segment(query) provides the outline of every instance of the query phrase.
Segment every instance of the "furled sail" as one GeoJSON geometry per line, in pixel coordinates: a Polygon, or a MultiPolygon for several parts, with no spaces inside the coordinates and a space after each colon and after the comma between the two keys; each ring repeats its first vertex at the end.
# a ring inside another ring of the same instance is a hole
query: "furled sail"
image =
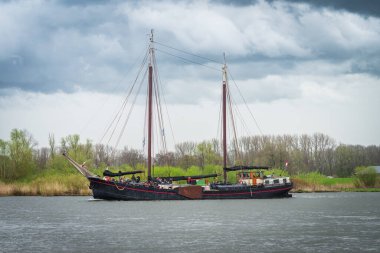
{"type": "Polygon", "coordinates": [[[139,173],[143,173],[145,172],[141,170],[125,172],[120,171],[116,173],[112,172],[108,170],[106,170],[103,172],[103,176],[113,177],[117,177],[127,175],[137,174],[139,173]]]}

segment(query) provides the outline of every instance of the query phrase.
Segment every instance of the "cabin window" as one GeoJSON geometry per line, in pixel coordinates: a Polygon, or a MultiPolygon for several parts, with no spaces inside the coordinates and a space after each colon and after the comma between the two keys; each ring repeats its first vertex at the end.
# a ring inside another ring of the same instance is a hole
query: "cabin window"
{"type": "Polygon", "coordinates": [[[265,184],[269,184],[270,183],[269,180],[265,180],[265,184]]]}
{"type": "Polygon", "coordinates": [[[286,183],[286,178],[284,178],[283,181],[283,183],[286,183]]]}
{"type": "Polygon", "coordinates": [[[280,183],[279,182],[279,179],[275,179],[273,182],[276,184],[280,183]]]}

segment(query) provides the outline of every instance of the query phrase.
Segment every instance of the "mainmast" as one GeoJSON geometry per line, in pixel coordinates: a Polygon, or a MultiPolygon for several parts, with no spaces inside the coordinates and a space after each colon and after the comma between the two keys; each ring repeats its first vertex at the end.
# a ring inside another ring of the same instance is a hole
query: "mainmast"
{"type": "Polygon", "coordinates": [[[153,80],[153,69],[152,65],[153,59],[154,50],[153,45],[153,30],[152,28],[150,37],[149,58],[149,64],[148,89],[148,181],[150,181],[152,177],[151,178],[152,157],[152,100],[153,80]]]}
{"type": "Polygon", "coordinates": [[[223,113],[223,169],[224,183],[228,182],[227,181],[227,173],[225,169],[227,166],[227,130],[226,115],[227,111],[226,107],[227,91],[227,66],[225,62],[222,68],[223,76],[223,109],[222,107],[223,113]]]}

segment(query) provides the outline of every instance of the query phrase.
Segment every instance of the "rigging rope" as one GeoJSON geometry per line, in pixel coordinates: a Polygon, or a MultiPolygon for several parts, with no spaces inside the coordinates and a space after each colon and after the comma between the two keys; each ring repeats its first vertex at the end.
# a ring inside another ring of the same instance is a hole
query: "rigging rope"
{"type": "Polygon", "coordinates": [[[221,72],[221,70],[207,65],[205,64],[193,61],[180,56],[172,54],[163,50],[159,49],[156,48],[156,50],[163,53],[180,59],[186,62],[190,62],[191,63],[200,65],[208,68],[218,72],[221,72]]]}
{"type": "MultiPolygon", "coordinates": [[[[110,97],[107,97],[94,112],[92,115],[82,127],[80,131],[80,132],[82,136],[83,131],[87,128],[89,124],[95,117],[99,115],[99,113],[108,101],[109,101],[110,97]]],[[[145,47],[138,55],[138,57],[134,60],[132,65],[130,69],[134,70],[134,69],[138,62],[141,62],[137,59],[140,59],[144,54],[144,56],[143,60],[146,57],[147,53],[145,47]]],[[[125,75],[124,75],[115,83],[120,84],[125,80],[127,76],[125,75]]],[[[112,94],[115,92],[118,87],[116,84],[110,92],[112,94]]],[[[127,90],[127,88],[126,87],[122,93],[125,93],[127,90]]],[[[104,139],[102,137],[101,140],[97,143],[102,143],[100,142],[104,139]]]]}
{"type": "Polygon", "coordinates": [[[238,106],[234,99],[234,96],[233,98],[232,93],[230,93],[230,97],[233,107],[234,111],[234,115],[236,115],[238,117],[242,124],[242,128],[246,131],[245,132],[248,136],[251,135],[252,135],[249,131],[246,123],[245,122],[244,118],[240,111],[238,106]]]}
{"type": "Polygon", "coordinates": [[[156,80],[154,80],[154,88],[155,102],[157,114],[157,118],[158,124],[157,123],[158,132],[159,134],[157,135],[161,137],[161,147],[164,153],[165,151],[166,153],[166,147],[165,138],[163,132],[164,128],[162,116],[161,107],[158,89],[156,82],[156,80]]]}
{"type": "MultiPolygon", "coordinates": [[[[161,103],[161,99],[159,86],[157,72],[158,72],[155,68],[154,75],[154,84],[155,84],[154,88],[156,100],[156,105],[158,117],[158,121],[160,130],[160,135],[162,143],[162,148],[164,153],[167,153],[166,139],[164,133],[165,126],[164,125],[162,109],[161,103]]],[[[155,60],[153,63],[156,69],[155,60]]]]}
{"type": "MultiPolygon", "coordinates": [[[[153,120],[152,124],[155,125],[153,121],[157,120],[156,128],[153,126],[152,137],[152,142],[153,156],[154,158],[154,149],[155,145],[153,135],[154,137],[154,132],[161,137],[161,143],[158,140],[156,143],[158,150],[161,144],[161,149],[167,154],[167,146],[165,132],[164,119],[162,105],[162,98],[168,116],[170,128],[175,146],[175,140],[166,102],[160,78],[158,71],[156,59],[154,53],[156,50],[160,52],[182,60],[182,61],[203,66],[221,73],[222,71],[206,64],[185,58],[160,49],[154,48],[153,53],[149,54],[151,47],[149,47],[145,55],[142,63],[139,69],[137,76],[132,85],[126,97],[123,102],[121,107],[106,130],[105,134],[102,137],[100,143],[106,137],[113,125],[114,127],[108,140],[107,145],[108,145],[113,137],[123,115],[127,107],[128,102],[135,89],[136,84],[140,77],[144,67],[147,63],[149,56],[151,56],[153,68],[153,90],[154,94],[153,101],[155,105],[157,113],[153,114],[153,120]]],[[[232,127],[233,135],[232,141],[235,147],[235,154],[237,159],[241,160],[241,156],[239,144],[238,142],[234,114],[241,120],[243,129],[248,130],[247,126],[241,113],[230,93],[229,85],[227,85],[227,98],[230,107],[228,113],[232,123],[230,123],[232,127]]],[[[115,147],[112,153],[115,151],[125,130],[143,82],[145,80],[148,70],[146,70],[136,92],[126,118],[117,139],[115,147]]],[[[228,72],[245,105],[254,121],[262,136],[263,134],[260,127],[235,81],[229,70],[228,72]]],[[[171,49],[215,63],[222,64],[217,61],[190,53],[155,41],[154,43],[171,49]]],[[[222,131],[220,131],[220,126],[222,118],[221,114],[222,108],[222,103],[220,103],[219,110],[219,118],[217,132],[217,136],[220,132],[222,137],[222,131]]],[[[145,147],[145,139],[147,131],[146,129],[147,113],[147,107],[146,105],[145,110],[143,150],[145,147]]],[[[154,163],[152,167],[154,171],[154,163]]],[[[149,102],[146,99],[146,104],[149,102]]],[[[232,134],[226,133],[230,136],[232,134]]]]}
{"type": "Polygon", "coordinates": [[[206,60],[214,62],[214,63],[223,64],[223,63],[217,61],[206,57],[201,56],[188,52],[184,50],[178,49],[168,45],[155,41],[153,42],[155,43],[165,47],[187,54],[190,55],[206,60]]]}
{"type": "Polygon", "coordinates": [[[137,75],[125,99],[122,104],[121,108],[120,109],[117,113],[112,121],[109,125],[104,134],[100,140],[99,143],[101,143],[107,134],[114,123],[116,119],[118,119],[110,136],[107,142],[107,146],[108,145],[112,138],[118,124],[125,109],[128,102],[130,96],[141,73],[145,65],[148,58],[148,51],[147,51],[143,60],[142,64],[141,64],[137,75]]]}
{"type": "Polygon", "coordinates": [[[235,156],[239,161],[241,157],[240,152],[240,148],[238,144],[237,138],[237,134],[236,129],[234,117],[233,108],[232,106],[230,92],[228,84],[227,87],[227,98],[229,105],[229,114],[231,121],[232,128],[233,134],[232,143],[233,141],[235,148],[234,147],[235,154],[235,156]]]}
{"type": "Polygon", "coordinates": [[[162,96],[166,112],[168,119],[171,132],[172,138],[173,138],[174,146],[176,145],[176,140],[175,142],[174,134],[171,122],[170,117],[168,110],[167,105],[165,98],[165,94],[164,90],[159,74],[156,59],[154,56],[154,63],[153,61],[156,71],[156,76],[158,84],[158,88],[161,89],[160,95],[161,93],[162,95],[162,96]]]}
{"type": "Polygon", "coordinates": [[[146,75],[148,71],[148,68],[145,72],[144,76],[141,82],[140,83],[139,87],[136,93],[130,109],[127,115],[127,117],[125,121],[121,131],[118,137],[115,147],[115,149],[117,148],[122,135],[123,135],[124,132],[129,119],[132,112],[137,98],[140,90],[142,86],[142,84],[145,79],[146,75]]]}
{"type": "Polygon", "coordinates": [[[245,99],[236,83],[231,73],[229,72],[231,71],[228,71],[229,75],[230,75],[233,82],[239,93],[243,100],[243,101],[247,108],[257,127],[261,135],[263,135],[263,133],[260,127],[248,105],[245,99]]]}
{"type": "Polygon", "coordinates": [[[145,150],[145,142],[147,138],[147,134],[148,130],[147,129],[148,113],[148,89],[146,89],[146,93],[145,112],[144,122],[143,135],[143,146],[142,148],[144,152],[145,150]]]}
{"type": "MultiPolygon", "coordinates": [[[[220,95],[219,112],[218,126],[217,131],[217,138],[222,148],[223,144],[223,143],[222,139],[223,140],[221,128],[222,122],[222,113],[223,101],[223,97],[221,96],[220,95]]],[[[219,150],[222,152],[223,149],[219,150]]]]}

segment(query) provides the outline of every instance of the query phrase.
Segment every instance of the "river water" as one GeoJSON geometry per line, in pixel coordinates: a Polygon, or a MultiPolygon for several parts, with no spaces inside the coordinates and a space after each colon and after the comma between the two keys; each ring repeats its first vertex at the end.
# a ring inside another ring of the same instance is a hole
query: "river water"
{"type": "Polygon", "coordinates": [[[184,201],[163,201],[127,202],[94,200],[90,197],[0,197],[0,252],[155,252],[307,252],[380,252],[380,193],[309,193],[307,194],[296,194],[289,199],[184,201]]]}

